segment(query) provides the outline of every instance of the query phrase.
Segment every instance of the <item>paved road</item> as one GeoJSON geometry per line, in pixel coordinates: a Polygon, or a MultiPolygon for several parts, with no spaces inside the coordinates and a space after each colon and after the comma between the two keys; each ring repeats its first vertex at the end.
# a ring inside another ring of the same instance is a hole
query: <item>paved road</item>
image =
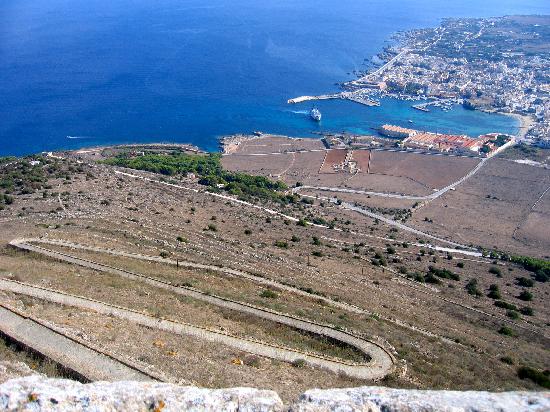
{"type": "MultiPolygon", "coordinates": [[[[151,377],[118,361],[81,344],[59,333],[0,303],[0,330],[12,339],[53,361],[64,366],[68,369],[75,372],[89,381],[119,381],[123,380],[142,381],[152,381],[151,377]]],[[[10,291],[9,287],[3,288],[11,282],[0,279],[0,288],[10,291]]]]}
{"type": "MultiPolygon", "coordinates": [[[[32,247],[31,243],[41,243],[62,246],[79,250],[83,250],[142,260],[150,261],[198,269],[203,269],[223,273],[242,278],[280,290],[287,291],[297,295],[322,301],[332,306],[346,311],[352,313],[362,314],[368,316],[374,315],[383,320],[424,335],[430,337],[434,337],[448,343],[454,343],[446,338],[424,329],[392,317],[386,317],[378,313],[372,312],[352,304],[340,301],[336,301],[325,296],[313,294],[292,286],[245,272],[229,268],[202,264],[181,260],[176,261],[171,259],[154,256],[138,254],[86,245],[78,244],[61,240],[36,238],[34,239],[16,239],[9,243],[15,247],[40,253],[44,252],[49,250],[38,247],[32,247]]],[[[64,254],[59,254],[62,258],[64,254]]]]}
{"type": "MultiPolygon", "coordinates": [[[[273,349],[274,345],[259,343],[252,345],[243,343],[239,346],[235,339],[248,342],[249,340],[233,337],[221,340],[227,344],[259,355],[272,357],[292,362],[297,359],[302,359],[314,366],[319,366],[337,372],[342,372],[350,376],[365,379],[378,379],[384,377],[393,370],[394,360],[392,355],[378,344],[328,326],[261,308],[212,295],[208,295],[192,288],[181,287],[150,277],[79,258],[26,243],[20,239],[10,243],[14,246],[85,267],[96,270],[110,273],[146,283],[150,285],[212,304],[221,307],[250,314],[258,317],[316,334],[328,337],[355,347],[370,357],[371,361],[367,364],[352,364],[348,362],[324,358],[318,355],[287,349],[279,351],[273,349]],[[265,348],[260,345],[267,345],[270,349],[265,348]]],[[[215,331],[216,341],[219,341],[220,332],[215,331]]],[[[205,339],[214,340],[211,334],[206,334],[205,339]]],[[[191,330],[194,326],[188,325],[187,329],[191,330]]]]}
{"type": "MultiPolygon", "coordinates": [[[[149,327],[226,345],[251,353],[289,362],[303,360],[310,365],[357,378],[370,380],[384,378],[393,368],[393,361],[385,351],[373,351],[370,343],[345,333],[334,330],[333,338],[351,345],[373,358],[370,362],[363,364],[328,358],[317,354],[301,351],[251,339],[234,336],[225,332],[197,326],[163,318],[154,317],[140,312],[99,301],[65,293],[55,290],[4,279],[0,279],[0,290],[21,294],[65,305],[76,307],[127,320],[149,327]]],[[[57,347],[57,342],[38,336],[43,345],[53,351],[58,350],[62,353],[66,350],[65,346],[57,347]]],[[[88,365],[91,369],[100,371],[104,365],[93,359],[86,359],[83,365],[88,365]]],[[[311,332],[324,334],[321,326],[311,332]]],[[[77,357],[72,361],[78,363],[83,361],[77,357]]],[[[137,375],[134,380],[139,380],[137,375]]]]}
{"type": "Polygon", "coordinates": [[[343,188],[337,187],[313,186],[303,185],[292,189],[293,193],[296,193],[304,189],[311,189],[325,191],[357,194],[361,194],[380,197],[422,201],[430,201],[436,199],[450,190],[452,190],[459,185],[477,173],[489,158],[483,158],[474,168],[460,179],[441,189],[428,195],[422,196],[409,195],[393,193],[377,192],[343,188]]]}
{"type": "Polygon", "coordinates": [[[306,185],[302,185],[294,188],[292,190],[293,193],[297,193],[304,189],[310,189],[322,191],[358,194],[380,197],[391,198],[422,201],[429,199],[430,195],[426,196],[405,195],[401,194],[393,193],[379,192],[367,191],[356,189],[352,189],[337,187],[315,186],[306,185]]]}
{"type": "MultiPolygon", "coordinates": [[[[205,191],[200,191],[202,193],[245,206],[261,210],[271,215],[275,215],[280,216],[290,221],[297,222],[299,219],[274,210],[253,204],[249,202],[238,200],[233,197],[205,191]]],[[[162,185],[193,192],[198,193],[199,190],[183,186],[157,180],[138,175],[133,174],[116,170],[115,173],[120,175],[138,179],[162,185]]],[[[469,250],[455,249],[449,250],[449,252],[464,254],[471,256],[481,256],[481,253],[469,250]]],[[[416,234],[434,239],[439,239],[428,234],[408,227],[409,226],[402,225],[403,229],[410,231],[409,229],[414,230],[416,234]]],[[[382,220],[391,225],[401,225],[401,224],[390,219],[384,218],[383,216],[374,214],[370,212],[376,218],[382,220]]],[[[343,229],[332,229],[325,225],[309,223],[312,226],[323,229],[335,231],[340,231],[343,229]]],[[[443,240],[446,244],[457,245],[465,249],[472,249],[466,246],[444,240],[443,240]]],[[[436,249],[436,247],[429,245],[425,245],[423,246],[436,249]]],[[[316,198],[315,197],[301,195],[304,197],[316,198]]],[[[361,233],[353,232],[358,235],[365,235],[361,233]]]]}
{"type": "Polygon", "coordinates": [[[403,50],[383,65],[373,72],[369,73],[361,78],[348,82],[350,84],[356,84],[368,81],[373,77],[376,76],[388,68],[394,65],[402,56],[410,51],[408,48],[404,48],[403,50]]]}

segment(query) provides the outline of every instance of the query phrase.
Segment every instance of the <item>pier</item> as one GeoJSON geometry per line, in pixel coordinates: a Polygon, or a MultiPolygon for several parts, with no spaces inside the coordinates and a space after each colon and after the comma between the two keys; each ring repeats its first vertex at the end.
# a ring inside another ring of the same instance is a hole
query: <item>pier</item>
{"type": "Polygon", "coordinates": [[[368,106],[380,106],[380,103],[378,101],[367,98],[360,96],[354,94],[349,92],[341,92],[343,93],[330,94],[314,96],[302,96],[290,99],[286,102],[289,104],[296,104],[308,101],[321,100],[327,100],[336,99],[347,100],[351,101],[368,106]]]}
{"type": "Polygon", "coordinates": [[[315,96],[302,96],[291,99],[288,100],[287,103],[292,104],[302,103],[302,102],[314,100],[324,100],[337,99],[341,99],[342,97],[340,93],[336,94],[331,94],[315,96]]]}

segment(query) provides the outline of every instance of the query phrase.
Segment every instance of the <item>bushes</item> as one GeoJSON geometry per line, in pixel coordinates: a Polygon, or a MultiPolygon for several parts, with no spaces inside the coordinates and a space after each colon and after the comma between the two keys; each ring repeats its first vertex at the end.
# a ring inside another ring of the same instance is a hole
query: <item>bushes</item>
{"type": "Polygon", "coordinates": [[[504,356],[500,358],[500,361],[504,363],[509,365],[513,365],[514,363],[513,359],[511,357],[507,356],[504,356]]]}
{"type": "Polygon", "coordinates": [[[499,288],[496,284],[492,284],[491,286],[490,284],[489,292],[487,296],[492,299],[501,299],[501,296],[499,288]]]}
{"type": "Polygon", "coordinates": [[[269,289],[265,289],[260,293],[260,297],[272,299],[274,299],[278,298],[278,294],[275,292],[269,289]]]}
{"type": "Polygon", "coordinates": [[[535,280],[539,282],[546,282],[550,279],[550,275],[545,272],[541,270],[540,270],[535,273],[535,280]]]}
{"type": "Polygon", "coordinates": [[[534,298],[533,297],[532,293],[529,292],[525,290],[523,291],[522,291],[518,297],[518,299],[525,301],[530,301],[534,298]]]}
{"type": "Polygon", "coordinates": [[[528,379],[532,381],[538,385],[546,389],[550,389],[550,371],[546,370],[542,372],[532,368],[525,366],[521,366],[523,367],[518,368],[517,374],[520,379],[528,379]]]}
{"type": "Polygon", "coordinates": [[[497,267],[493,266],[489,268],[489,273],[497,275],[497,277],[501,277],[502,275],[501,269],[497,267]]]}
{"type": "Polygon", "coordinates": [[[312,254],[313,256],[318,257],[322,257],[323,255],[324,254],[320,251],[313,251],[312,254]]]}
{"type": "Polygon", "coordinates": [[[456,280],[455,281],[461,280],[460,279],[459,275],[446,269],[440,269],[436,268],[433,266],[429,266],[429,272],[436,276],[440,278],[456,280]]]}
{"type": "Polygon", "coordinates": [[[528,307],[523,307],[521,308],[520,309],[520,313],[527,316],[533,316],[534,314],[534,312],[532,308],[528,307]]]}
{"type": "Polygon", "coordinates": [[[518,285],[524,287],[532,287],[534,286],[534,282],[532,279],[524,277],[518,277],[517,279],[516,277],[517,283],[518,285]]]}
{"type": "Polygon", "coordinates": [[[550,261],[528,257],[522,256],[512,256],[511,261],[522,266],[527,270],[535,273],[535,280],[542,282],[547,282],[550,278],[550,261]]]}
{"type": "Polygon", "coordinates": [[[519,309],[514,305],[501,300],[498,300],[494,302],[494,305],[497,307],[509,310],[517,311],[519,309]]]}
{"type": "Polygon", "coordinates": [[[298,226],[307,227],[308,223],[306,220],[302,219],[298,220],[297,224],[298,226]]]}
{"type": "Polygon", "coordinates": [[[312,219],[312,223],[318,225],[328,226],[329,225],[327,221],[324,218],[320,217],[315,217],[312,219]]]}
{"type": "Polygon", "coordinates": [[[423,283],[426,281],[424,277],[421,273],[416,272],[413,276],[413,279],[418,282],[423,283]]]}
{"type": "Polygon", "coordinates": [[[512,337],[517,336],[517,333],[512,329],[506,326],[502,326],[498,331],[499,334],[512,337]]]}
{"type": "Polygon", "coordinates": [[[278,193],[288,187],[282,182],[271,180],[263,176],[254,176],[243,173],[225,171],[220,163],[221,156],[218,152],[206,155],[174,154],[169,155],[155,154],[148,154],[138,157],[130,157],[126,153],[104,161],[108,164],[141,170],[145,170],[170,176],[180,174],[194,173],[200,176],[199,183],[209,187],[211,191],[218,191],[222,189],[240,198],[249,199],[255,198],[275,201],[286,204],[299,201],[296,195],[286,195],[278,193]]]}
{"type": "Polygon", "coordinates": [[[468,282],[465,287],[465,288],[468,293],[469,294],[477,297],[482,296],[482,294],[479,290],[477,286],[478,286],[478,283],[477,279],[473,278],[468,281],[468,282]]]}
{"type": "Polygon", "coordinates": [[[129,157],[128,154],[122,154],[116,157],[106,160],[105,163],[118,166],[141,170],[145,170],[156,173],[167,175],[194,173],[200,176],[216,176],[221,174],[222,168],[220,161],[221,155],[217,153],[206,155],[174,154],[170,155],[152,154],[136,157],[129,157]]]}
{"type": "Polygon", "coordinates": [[[0,158],[0,163],[4,163],[4,167],[0,170],[0,209],[13,204],[15,199],[11,194],[31,194],[38,190],[46,188],[47,186],[48,177],[58,171],[57,165],[51,163],[45,158],[38,156],[34,156],[21,159],[9,158],[10,160],[4,161],[5,158],[0,158]],[[36,165],[30,165],[33,160],[41,162],[36,165]]]}
{"type": "Polygon", "coordinates": [[[459,262],[455,265],[459,268],[464,268],[464,264],[463,262],[459,262]]]}
{"type": "Polygon", "coordinates": [[[518,312],[511,310],[510,310],[506,312],[507,317],[508,317],[514,320],[516,320],[520,318],[518,312]]]}
{"type": "Polygon", "coordinates": [[[297,359],[292,362],[292,365],[297,368],[302,368],[306,366],[306,361],[303,359],[297,359]]]}
{"type": "Polygon", "coordinates": [[[442,282],[431,272],[428,272],[424,279],[426,283],[439,284],[442,282]]]}
{"type": "Polygon", "coordinates": [[[376,257],[371,260],[371,263],[375,266],[387,266],[387,261],[384,257],[380,256],[381,257],[377,258],[376,257]]]}
{"type": "Polygon", "coordinates": [[[274,244],[275,246],[281,248],[288,249],[288,243],[286,241],[280,240],[278,240],[274,242],[274,244]]]}

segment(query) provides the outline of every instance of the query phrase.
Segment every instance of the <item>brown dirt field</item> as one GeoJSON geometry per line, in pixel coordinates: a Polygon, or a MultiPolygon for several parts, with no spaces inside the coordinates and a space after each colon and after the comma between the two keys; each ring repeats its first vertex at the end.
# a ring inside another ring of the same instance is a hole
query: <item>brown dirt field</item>
{"type": "Polygon", "coordinates": [[[385,193],[394,193],[421,196],[426,195],[432,192],[432,190],[421,183],[407,177],[393,176],[390,175],[358,173],[348,180],[346,182],[343,186],[348,188],[385,193]]]}
{"type": "Polygon", "coordinates": [[[345,160],[348,150],[342,149],[332,149],[328,151],[327,150],[323,165],[319,171],[320,174],[329,173],[338,173],[334,170],[333,166],[341,163],[345,160]]]}
{"type": "Polygon", "coordinates": [[[368,169],[370,154],[371,152],[368,150],[354,150],[353,153],[353,159],[358,162],[358,167],[361,171],[363,173],[367,173],[368,169]]]}
{"type": "MultiPolygon", "coordinates": [[[[456,189],[433,201],[415,213],[413,221],[416,227],[438,234],[452,235],[457,240],[467,244],[483,245],[526,255],[548,256],[550,249],[550,236],[539,230],[550,227],[550,220],[548,214],[539,214],[529,219],[529,211],[550,183],[550,171],[541,168],[524,165],[498,159],[492,159],[473,177],[465,182],[456,189]],[[538,230],[521,239],[516,238],[516,231],[527,223],[526,229],[533,227],[533,219],[536,219],[538,230]],[[425,218],[433,219],[433,223],[424,222],[425,218]]],[[[546,207],[546,199],[540,207],[546,207]]]]}
{"type": "Polygon", "coordinates": [[[251,160],[252,156],[246,155],[232,154],[223,156],[222,160],[222,164],[225,169],[232,171],[239,171],[257,175],[272,176],[278,175],[294,163],[292,154],[277,154],[262,156],[255,156],[251,160]]]}
{"type": "Polygon", "coordinates": [[[304,138],[291,138],[284,136],[279,136],[267,135],[265,136],[259,137],[243,141],[234,153],[237,154],[264,153],[282,153],[291,151],[312,150],[320,150],[324,149],[324,146],[320,139],[304,138]]]}
{"type": "MultiPolygon", "coordinates": [[[[547,244],[550,237],[550,214],[544,214],[535,212],[531,212],[527,217],[520,227],[519,226],[512,237],[527,246],[535,246],[547,244]]],[[[546,256],[548,256],[547,252],[546,256]]]]}
{"type": "Polygon", "coordinates": [[[445,156],[424,155],[420,154],[379,151],[374,151],[372,155],[370,172],[374,174],[378,174],[407,177],[433,189],[440,189],[457,180],[466,174],[477,165],[479,159],[445,156]]]}
{"type": "Polygon", "coordinates": [[[303,181],[309,177],[318,175],[318,172],[324,159],[325,151],[320,152],[312,152],[296,153],[294,164],[286,173],[284,177],[286,182],[289,184],[293,184],[297,181],[303,181]]]}
{"type": "Polygon", "coordinates": [[[299,181],[305,181],[311,176],[317,176],[325,155],[325,151],[308,152],[289,154],[285,154],[261,156],[251,156],[229,155],[223,156],[222,161],[222,165],[227,169],[233,171],[237,171],[266,176],[277,176],[282,173],[281,177],[287,184],[292,185],[299,181]]]}

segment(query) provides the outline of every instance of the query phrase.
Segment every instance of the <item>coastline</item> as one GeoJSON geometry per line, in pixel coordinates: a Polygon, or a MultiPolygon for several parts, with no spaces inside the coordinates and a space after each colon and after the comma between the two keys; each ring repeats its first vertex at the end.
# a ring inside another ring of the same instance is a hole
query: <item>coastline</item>
{"type": "Polygon", "coordinates": [[[518,120],[519,124],[518,128],[519,128],[518,132],[516,137],[520,140],[523,140],[529,130],[533,125],[536,121],[530,116],[526,115],[522,115],[515,113],[501,113],[514,118],[518,120]]]}
{"type": "Polygon", "coordinates": [[[498,114],[513,118],[518,121],[518,131],[515,137],[520,140],[523,140],[529,130],[533,125],[535,121],[531,116],[527,115],[517,114],[519,113],[502,112],[497,110],[483,109],[474,109],[482,112],[492,114],[498,114]]]}

